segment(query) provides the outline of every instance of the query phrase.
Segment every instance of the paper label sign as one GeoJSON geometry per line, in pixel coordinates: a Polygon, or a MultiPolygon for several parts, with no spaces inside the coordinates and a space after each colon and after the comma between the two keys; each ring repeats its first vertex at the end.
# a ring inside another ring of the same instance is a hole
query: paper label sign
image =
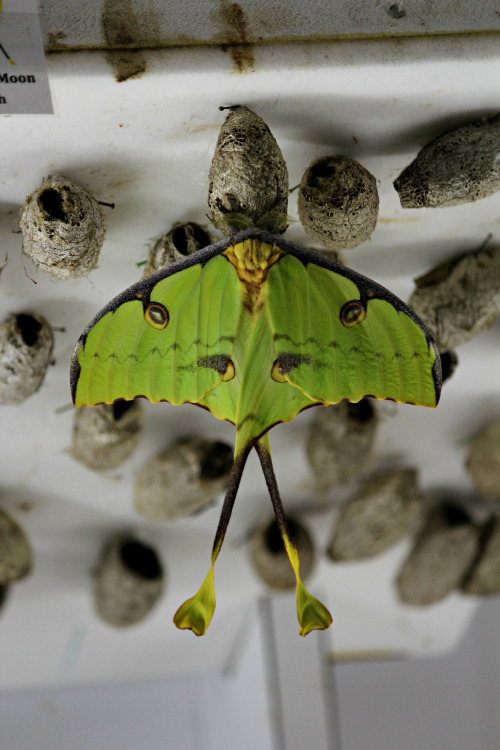
{"type": "Polygon", "coordinates": [[[36,3],[24,0],[16,5],[21,11],[11,11],[12,4],[5,0],[0,5],[0,75],[0,115],[33,114],[53,114],[53,108],[45,60],[45,56],[36,3]]]}

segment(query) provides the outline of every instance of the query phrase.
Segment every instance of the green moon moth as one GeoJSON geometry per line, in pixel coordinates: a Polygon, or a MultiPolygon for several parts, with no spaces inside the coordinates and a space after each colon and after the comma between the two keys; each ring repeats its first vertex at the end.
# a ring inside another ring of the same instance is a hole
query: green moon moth
{"type": "Polygon", "coordinates": [[[223,541],[246,460],[254,447],[260,460],[286,550],[297,581],[297,612],[301,635],[330,626],[332,620],[327,608],[306,590],[300,578],[298,556],[286,522],[271,459],[268,431],[277,423],[290,421],[301,411],[311,406],[334,404],[346,399],[355,403],[366,396],[434,407],[439,399],[441,384],[441,361],[435,343],[419,319],[401,300],[373,281],[321,255],[254,227],[209,246],[138,282],[105,306],[86,328],[75,346],[71,367],[71,391],[76,407],[144,397],[153,402],[192,403],[208,409],[216,418],[232,422],[236,428],[234,460],[213,546],[209,571],[198,592],[178,609],[173,619],[177,627],[204,635],[215,610],[213,569],[223,541]]]}

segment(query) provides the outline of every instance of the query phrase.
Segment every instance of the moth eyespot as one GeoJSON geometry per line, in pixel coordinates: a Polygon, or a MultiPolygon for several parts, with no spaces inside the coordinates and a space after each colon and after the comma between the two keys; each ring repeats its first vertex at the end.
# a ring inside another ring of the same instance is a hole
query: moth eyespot
{"type": "Polygon", "coordinates": [[[271,371],[271,375],[272,379],[279,383],[283,383],[287,382],[283,368],[281,363],[279,359],[276,359],[274,363],[271,371]]]}
{"type": "Polygon", "coordinates": [[[169,321],[169,317],[167,309],[162,305],[158,303],[150,303],[145,311],[144,316],[146,322],[157,330],[163,330],[167,325],[169,321]]]}
{"type": "Polygon", "coordinates": [[[235,375],[235,370],[233,362],[229,359],[228,359],[227,363],[226,368],[222,376],[222,381],[225,382],[229,381],[233,379],[235,375]]]}
{"type": "Polygon", "coordinates": [[[363,321],[366,316],[366,309],[358,300],[351,300],[343,305],[339,315],[341,323],[348,328],[352,327],[363,321]]]}

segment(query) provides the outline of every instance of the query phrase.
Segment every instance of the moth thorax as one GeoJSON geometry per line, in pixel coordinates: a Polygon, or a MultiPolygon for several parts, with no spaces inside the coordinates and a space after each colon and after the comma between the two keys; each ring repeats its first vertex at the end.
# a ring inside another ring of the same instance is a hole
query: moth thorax
{"type": "Polygon", "coordinates": [[[240,280],[247,285],[260,287],[266,279],[269,268],[276,262],[283,253],[280,249],[270,244],[254,238],[249,238],[228,248],[225,252],[226,256],[235,267],[238,273],[240,280]]]}

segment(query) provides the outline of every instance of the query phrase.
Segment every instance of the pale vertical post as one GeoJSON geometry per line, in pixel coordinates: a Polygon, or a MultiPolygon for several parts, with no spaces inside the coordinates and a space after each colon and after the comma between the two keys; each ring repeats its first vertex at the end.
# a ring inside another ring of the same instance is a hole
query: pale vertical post
{"type": "Polygon", "coordinates": [[[267,682],[269,708],[275,750],[303,750],[309,748],[316,750],[341,750],[336,689],[326,659],[326,651],[331,649],[331,637],[330,633],[315,631],[303,638],[299,636],[299,628],[295,615],[295,596],[291,594],[260,598],[259,604],[267,682]]]}

